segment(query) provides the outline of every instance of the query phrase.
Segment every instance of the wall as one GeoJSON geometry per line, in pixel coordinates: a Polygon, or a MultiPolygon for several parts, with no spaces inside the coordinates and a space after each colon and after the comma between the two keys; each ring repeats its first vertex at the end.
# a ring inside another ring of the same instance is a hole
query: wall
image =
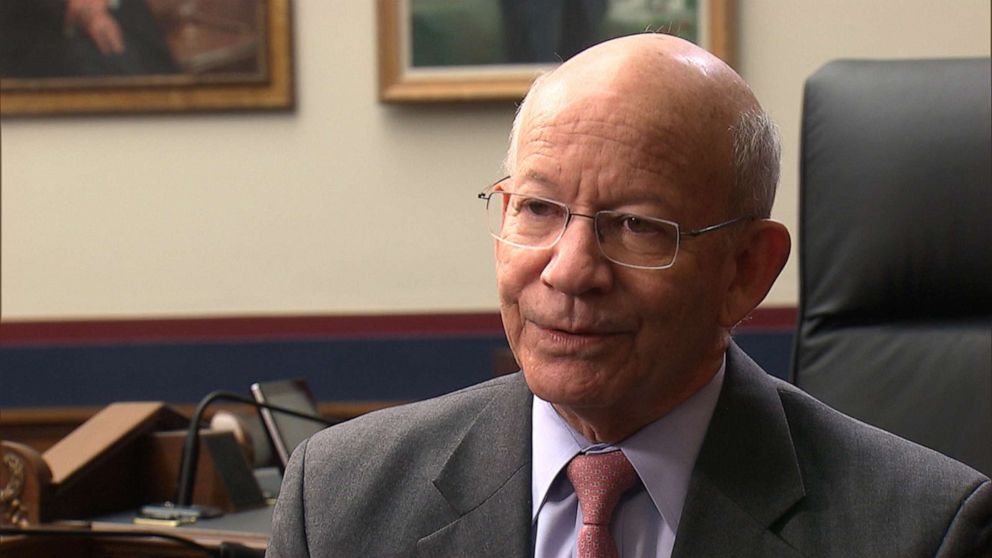
{"type": "MultiPolygon", "coordinates": [[[[295,7],[298,108],[294,113],[103,117],[3,120],[2,131],[2,316],[4,320],[178,316],[492,311],[495,303],[489,242],[474,194],[496,177],[514,107],[512,103],[388,107],[376,101],[374,3],[362,0],[298,0],[295,7]]],[[[789,1],[743,0],[739,10],[739,69],[781,126],[784,140],[783,179],[775,216],[795,228],[797,159],[801,91],[804,78],[826,61],[838,57],[919,57],[990,54],[990,3],[986,0],[789,1]]],[[[767,306],[796,305],[796,270],[791,263],[766,302],[767,306]]]]}

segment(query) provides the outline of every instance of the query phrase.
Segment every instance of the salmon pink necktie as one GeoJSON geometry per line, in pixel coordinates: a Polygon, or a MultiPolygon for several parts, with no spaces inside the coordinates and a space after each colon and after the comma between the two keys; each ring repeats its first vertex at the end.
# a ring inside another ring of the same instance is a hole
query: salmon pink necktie
{"type": "Polygon", "coordinates": [[[583,515],[583,524],[578,533],[577,548],[577,558],[615,558],[619,556],[616,544],[610,530],[610,522],[615,507],[622,495],[633,486],[638,478],[636,471],[620,450],[599,454],[581,454],[572,459],[566,469],[567,476],[574,488],[583,515]]]}

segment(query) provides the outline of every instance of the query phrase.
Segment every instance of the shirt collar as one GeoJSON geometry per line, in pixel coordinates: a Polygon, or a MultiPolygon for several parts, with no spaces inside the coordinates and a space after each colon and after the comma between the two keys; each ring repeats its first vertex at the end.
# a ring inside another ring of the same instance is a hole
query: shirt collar
{"type": "Polygon", "coordinates": [[[533,450],[532,493],[532,521],[536,518],[552,486],[560,472],[574,456],[581,452],[595,452],[607,449],[621,449],[633,465],[655,506],[664,520],[676,531],[685,499],[692,470],[719,396],[723,381],[725,361],[710,382],[666,415],[647,425],[633,435],[613,446],[592,443],[568,425],[550,404],[535,395],[533,407],[532,446],[533,450]]]}

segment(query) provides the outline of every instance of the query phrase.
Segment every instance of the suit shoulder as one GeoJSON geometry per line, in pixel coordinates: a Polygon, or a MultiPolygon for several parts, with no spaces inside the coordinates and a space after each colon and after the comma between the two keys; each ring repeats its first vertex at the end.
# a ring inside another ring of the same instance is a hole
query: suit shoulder
{"type": "Polygon", "coordinates": [[[842,414],[791,385],[777,381],[777,389],[786,415],[796,457],[801,473],[805,498],[793,511],[796,521],[783,526],[782,535],[804,548],[825,548],[837,544],[828,533],[845,533],[845,541],[857,541],[846,555],[856,555],[855,548],[864,555],[983,555],[992,543],[992,482],[980,472],[937,452],[842,414]]]}
{"type": "Polygon", "coordinates": [[[339,453],[343,450],[353,451],[358,448],[366,448],[362,451],[382,451],[397,445],[430,448],[456,439],[472,421],[495,397],[511,397],[526,398],[530,395],[520,373],[500,377],[433,398],[371,412],[326,429],[313,436],[308,445],[308,454],[319,454],[325,451],[339,453]]]}
{"type": "Polygon", "coordinates": [[[804,478],[817,481],[808,490],[816,491],[817,483],[843,494],[847,492],[853,498],[863,497],[867,493],[874,493],[889,502],[914,500],[914,505],[919,506],[928,501],[933,505],[955,506],[989,479],[980,472],[938,452],[843,414],[788,383],[774,380],[785,411],[804,478]]]}
{"type": "Polygon", "coordinates": [[[529,392],[522,378],[512,376],[493,380],[436,398],[373,412],[321,431],[297,448],[288,466],[273,521],[273,545],[289,555],[301,548],[317,549],[318,555],[351,556],[413,556],[416,542],[455,520],[457,515],[435,482],[456,450],[480,423],[501,425],[508,416],[521,416],[529,406],[529,392]]]}

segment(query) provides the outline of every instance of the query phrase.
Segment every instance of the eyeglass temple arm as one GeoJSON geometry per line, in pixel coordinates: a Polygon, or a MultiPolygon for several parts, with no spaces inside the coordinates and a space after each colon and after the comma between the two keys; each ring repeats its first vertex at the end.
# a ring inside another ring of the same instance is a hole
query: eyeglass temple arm
{"type": "Polygon", "coordinates": [[[689,237],[693,237],[697,236],[723,228],[724,228],[742,221],[754,219],[753,217],[747,216],[742,216],[727,221],[701,228],[682,232],[681,230],[679,234],[682,237],[688,236],[689,237]]]}
{"type": "Polygon", "coordinates": [[[480,193],[477,196],[478,199],[488,199],[491,194],[494,193],[495,188],[500,184],[510,178],[510,176],[506,176],[493,183],[487,187],[480,193]]]}

